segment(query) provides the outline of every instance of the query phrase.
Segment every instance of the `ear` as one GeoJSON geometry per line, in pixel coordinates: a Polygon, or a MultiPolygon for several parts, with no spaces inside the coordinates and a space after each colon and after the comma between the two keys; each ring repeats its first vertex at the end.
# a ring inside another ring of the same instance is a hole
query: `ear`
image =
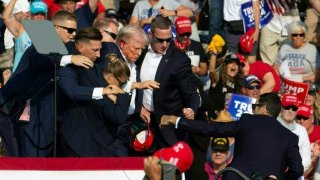
{"type": "Polygon", "coordinates": [[[75,43],[76,47],[76,48],[80,53],[83,52],[84,45],[81,43],[75,43]]]}
{"type": "Polygon", "coordinates": [[[123,49],[124,49],[124,47],[126,43],[124,40],[120,40],[119,45],[120,48],[123,49]]]}

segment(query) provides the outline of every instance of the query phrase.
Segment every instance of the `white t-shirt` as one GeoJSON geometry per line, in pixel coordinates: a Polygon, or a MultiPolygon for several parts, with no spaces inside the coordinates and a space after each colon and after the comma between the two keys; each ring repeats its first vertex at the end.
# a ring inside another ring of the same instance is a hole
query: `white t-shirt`
{"type": "Polygon", "coordinates": [[[138,17],[138,19],[139,21],[147,18],[153,16],[157,16],[159,13],[161,7],[163,7],[168,10],[176,10],[180,5],[181,4],[176,1],[172,0],[159,0],[157,4],[154,5],[151,10],[151,6],[148,0],[140,0],[142,1],[138,1],[135,6],[132,13],[132,16],[138,17]],[[149,14],[150,10],[151,11],[153,12],[149,14]],[[151,16],[148,16],[149,15],[151,16]]]}
{"type": "Polygon", "coordinates": [[[320,67],[320,57],[318,52],[315,46],[309,43],[307,43],[302,47],[298,49],[293,48],[291,45],[291,41],[289,41],[282,45],[279,52],[275,63],[279,65],[280,65],[285,61],[287,61],[288,67],[291,74],[292,75],[300,75],[304,76],[308,75],[313,74],[314,70],[317,67],[315,66],[320,67]],[[316,64],[317,61],[317,66],[316,64]]]}
{"type": "Polygon", "coordinates": [[[241,4],[245,3],[246,2],[250,0],[224,0],[224,5],[223,9],[224,19],[226,21],[235,21],[240,20],[242,19],[241,8],[241,4]]]}

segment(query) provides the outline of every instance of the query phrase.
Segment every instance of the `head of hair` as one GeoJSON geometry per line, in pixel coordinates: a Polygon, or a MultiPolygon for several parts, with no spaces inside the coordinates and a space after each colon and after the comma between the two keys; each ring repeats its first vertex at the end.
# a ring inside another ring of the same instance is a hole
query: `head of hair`
{"type": "Polygon", "coordinates": [[[52,18],[52,22],[55,23],[63,21],[75,21],[76,23],[77,19],[76,16],[74,16],[76,15],[67,11],[59,10],[61,11],[57,11],[52,18]]]}
{"type": "Polygon", "coordinates": [[[273,93],[266,93],[261,95],[260,94],[259,100],[259,104],[261,104],[265,105],[266,108],[269,115],[273,117],[277,118],[281,110],[281,102],[280,98],[277,94],[273,93]]]}
{"type": "Polygon", "coordinates": [[[110,18],[102,18],[100,19],[96,19],[93,23],[92,27],[96,28],[100,30],[101,28],[110,26],[110,24],[114,24],[117,27],[119,27],[119,23],[114,20],[110,18]]]}
{"type": "MultiPolygon", "coordinates": [[[[295,33],[301,30],[302,30],[305,35],[307,34],[307,27],[304,22],[298,21],[294,21],[290,23],[287,28],[288,30],[288,34],[290,35],[295,33]]],[[[306,37],[305,40],[306,42],[306,37]]]]}
{"type": "Polygon", "coordinates": [[[161,29],[166,29],[171,28],[172,22],[168,17],[158,16],[154,18],[153,18],[151,23],[151,27],[150,29],[152,33],[155,33],[155,30],[156,28],[161,29]]]}
{"type": "Polygon", "coordinates": [[[76,43],[83,42],[87,43],[88,42],[91,40],[101,41],[103,37],[101,33],[98,29],[90,27],[86,27],[84,28],[83,28],[77,31],[75,37],[75,41],[76,43]]]}
{"type": "Polygon", "coordinates": [[[226,65],[228,64],[225,63],[221,64],[218,68],[219,76],[220,74],[219,79],[221,79],[222,80],[224,85],[225,85],[229,82],[232,82],[238,85],[235,87],[239,87],[240,83],[240,79],[241,79],[243,75],[242,66],[240,65],[238,65],[238,72],[234,78],[232,78],[227,74],[226,67],[226,65]]]}
{"type": "Polygon", "coordinates": [[[130,77],[130,70],[126,63],[123,60],[119,59],[117,55],[115,54],[108,54],[106,57],[107,61],[109,62],[105,68],[104,69],[103,74],[105,75],[109,74],[113,74],[114,76],[118,78],[123,77],[130,77]]]}
{"type": "Polygon", "coordinates": [[[127,25],[123,27],[118,34],[118,36],[116,40],[117,45],[118,44],[122,41],[128,42],[126,41],[128,41],[134,37],[139,37],[145,41],[145,45],[148,45],[149,41],[149,39],[145,32],[139,26],[135,25],[127,25]]]}

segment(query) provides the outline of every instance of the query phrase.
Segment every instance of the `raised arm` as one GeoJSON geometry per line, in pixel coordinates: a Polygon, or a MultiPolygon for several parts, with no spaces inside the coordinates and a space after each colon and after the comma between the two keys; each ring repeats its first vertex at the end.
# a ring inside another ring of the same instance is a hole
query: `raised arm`
{"type": "Polygon", "coordinates": [[[17,20],[15,18],[12,14],[13,10],[17,0],[10,0],[10,1],[6,7],[5,8],[2,14],[2,17],[4,21],[4,23],[8,29],[15,37],[19,37],[25,30],[21,23],[17,20]]]}

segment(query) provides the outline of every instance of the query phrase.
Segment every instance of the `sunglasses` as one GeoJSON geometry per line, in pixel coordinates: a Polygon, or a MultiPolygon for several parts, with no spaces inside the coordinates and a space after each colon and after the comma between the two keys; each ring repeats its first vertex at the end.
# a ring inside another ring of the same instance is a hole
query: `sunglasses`
{"type": "Polygon", "coordinates": [[[262,104],[252,104],[252,110],[254,110],[258,107],[262,107],[264,105],[262,104]]]}
{"type": "Polygon", "coordinates": [[[308,94],[312,96],[315,96],[317,92],[318,91],[309,91],[308,94]]]}
{"type": "Polygon", "coordinates": [[[255,85],[257,86],[248,86],[247,89],[252,90],[257,89],[255,90],[260,90],[261,86],[259,85],[255,85]]]}
{"type": "Polygon", "coordinates": [[[181,37],[186,37],[184,36],[190,37],[191,35],[191,33],[185,33],[178,35],[181,37]]]}
{"type": "Polygon", "coordinates": [[[298,109],[298,107],[296,106],[283,106],[283,109],[288,110],[292,109],[290,110],[294,111],[297,111],[298,109]]]}
{"type": "Polygon", "coordinates": [[[293,37],[299,37],[297,36],[301,37],[305,37],[305,34],[303,33],[297,34],[299,33],[295,33],[290,35],[293,37]]]}
{"type": "Polygon", "coordinates": [[[113,41],[114,40],[117,38],[117,34],[110,32],[106,30],[102,30],[112,37],[113,41]]]}
{"type": "Polygon", "coordinates": [[[169,39],[164,39],[158,38],[154,36],[153,37],[160,43],[164,43],[162,42],[170,43],[172,41],[172,37],[168,38],[169,39]]]}
{"type": "Polygon", "coordinates": [[[310,119],[308,117],[302,116],[298,115],[300,116],[296,116],[296,119],[299,120],[305,120],[303,121],[310,119]]]}
{"type": "Polygon", "coordinates": [[[118,78],[115,76],[114,77],[118,82],[120,87],[121,87],[127,83],[127,81],[123,82],[118,78]]]}
{"type": "Polygon", "coordinates": [[[72,33],[76,32],[77,29],[65,27],[66,26],[54,25],[56,26],[64,29],[68,31],[67,32],[70,34],[74,34],[72,33]]]}

